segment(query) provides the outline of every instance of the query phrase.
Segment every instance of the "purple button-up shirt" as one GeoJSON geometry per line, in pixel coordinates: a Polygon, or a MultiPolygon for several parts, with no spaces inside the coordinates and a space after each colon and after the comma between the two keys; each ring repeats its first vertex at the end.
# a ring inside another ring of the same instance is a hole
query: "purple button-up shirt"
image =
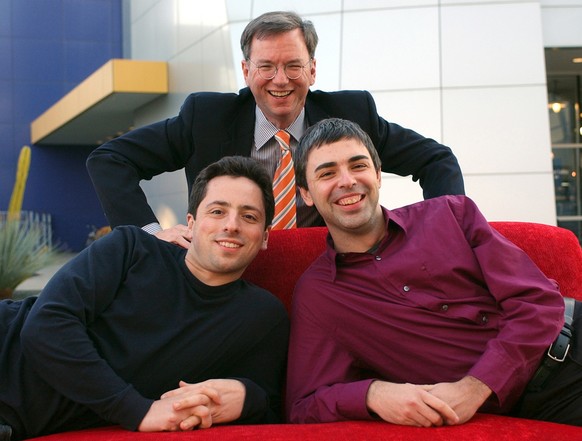
{"type": "Polygon", "coordinates": [[[537,367],[544,352],[563,326],[563,301],[555,283],[546,277],[524,252],[494,230],[469,198],[462,196],[443,196],[391,211],[384,209],[388,233],[373,252],[337,254],[329,237],[327,249],[299,280],[295,288],[288,372],[287,411],[291,422],[300,423],[372,418],[366,407],[366,396],[370,383],[376,379],[399,383],[428,384],[457,381],[470,374],[485,383],[494,392],[480,411],[502,413],[511,410],[537,367]]]}

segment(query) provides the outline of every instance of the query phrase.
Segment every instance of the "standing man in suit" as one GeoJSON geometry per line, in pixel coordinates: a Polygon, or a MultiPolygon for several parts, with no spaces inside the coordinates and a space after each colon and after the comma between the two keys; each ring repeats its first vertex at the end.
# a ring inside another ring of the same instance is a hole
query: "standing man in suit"
{"type": "MultiPolygon", "coordinates": [[[[99,147],[88,158],[87,167],[108,220],[112,227],[122,224],[134,224],[162,239],[187,247],[189,239],[187,228],[181,224],[163,231],[139,185],[140,181],[162,173],[184,168],[189,189],[200,171],[209,164],[227,155],[250,156],[260,161],[273,177],[282,151],[274,137],[281,128],[290,134],[290,151],[294,152],[300,138],[308,127],[325,118],[338,117],[357,122],[370,136],[384,165],[383,171],[404,176],[411,175],[413,180],[420,180],[425,199],[447,194],[464,194],[464,183],[458,162],[450,149],[413,131],[387,121],[378,115],[373,98],[367,91],[341,91],[335,92],[309,91],[316,78],[315,50],[319,39],[312,23],[291,12],[268,12],[251,21],[241,35],[242,68],[247,87],[236,93],[195,92],[187,98],[177,116],[134,130],[99,147]]],[[[297,197],[296,220],[299,227],[323,224],[316,210],[297,197]]]]}

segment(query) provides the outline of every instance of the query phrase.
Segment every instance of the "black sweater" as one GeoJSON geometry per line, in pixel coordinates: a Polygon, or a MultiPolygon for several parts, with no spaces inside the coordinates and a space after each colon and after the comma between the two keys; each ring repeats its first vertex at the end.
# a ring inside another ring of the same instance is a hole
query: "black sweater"
{"type": "Polygon", "coordinates": [[[13,427],[16,439],[107,424],[117,424],[135,431],[154,400],[167,390],[177,388],[180,380],[193,383],[213,378],[237,378],[246,385],[246,399],[239,423],[276,422],[281,412],[281,393],[288,338],[288,318],[282,304],[268,292],[243,280],[217,287],[207,286],[193,276],[184,263],[185,250],[160,240],[134,227],[119,227],[87,248],[62,268],[51,280],[38,298],[29,298],[20,302],[0,302],[0,340],[0,417],[13,427]]]}

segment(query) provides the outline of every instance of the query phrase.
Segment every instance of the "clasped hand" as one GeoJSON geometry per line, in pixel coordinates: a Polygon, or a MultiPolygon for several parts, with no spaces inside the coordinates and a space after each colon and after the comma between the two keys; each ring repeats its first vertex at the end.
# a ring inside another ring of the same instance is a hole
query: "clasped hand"
{"type": "Polygon", "coordinates": [[[475,378],[469,376],[453,383],[440,383],[433,385],[398,384],[381,381],[374,381],[369,388],[366,400],[367,408],[384,420],[396,424],[417,426],[424,427],[461,424],[467,422],[477,411],[491,393],[491,389],[475,378]]]}
{"type": "Polygon", "coordinates": [[[164,393],[159,400],[154,402],[138,428],[142,432],[167,431],[184,431],[196,428],[208,428],[212,425],[234,421],[240,417],[245,399],[245,387],[240,381],[228,379],[214,379],[192,384],[181,381],[178,388],[164,393]]]}

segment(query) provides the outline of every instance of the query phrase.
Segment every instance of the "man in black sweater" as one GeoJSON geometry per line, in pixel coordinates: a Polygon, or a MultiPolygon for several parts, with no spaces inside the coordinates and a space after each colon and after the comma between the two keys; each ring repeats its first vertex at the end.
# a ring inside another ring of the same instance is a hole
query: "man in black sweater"
{"type": "Polygon", "coordinates": [[[192,240],[187,250],[157,238],[134,226],[119,227],[95,242],[64,266],[49,282],[38,298],[0,302],[0,440],[17,440],[51,433],[112,424],[139,431],[187,430],[223,423],[267,423],[279,421],[281,407],[280,398],[288,335],[288,317],[281,303],[270,293],[241,279],[242,273],[260,250],[266,246],[274,208],[270,177],[261,165],[249,158],[227,157],[205,169],[198,177],[191,194],[187,218],[192,240]]]}

